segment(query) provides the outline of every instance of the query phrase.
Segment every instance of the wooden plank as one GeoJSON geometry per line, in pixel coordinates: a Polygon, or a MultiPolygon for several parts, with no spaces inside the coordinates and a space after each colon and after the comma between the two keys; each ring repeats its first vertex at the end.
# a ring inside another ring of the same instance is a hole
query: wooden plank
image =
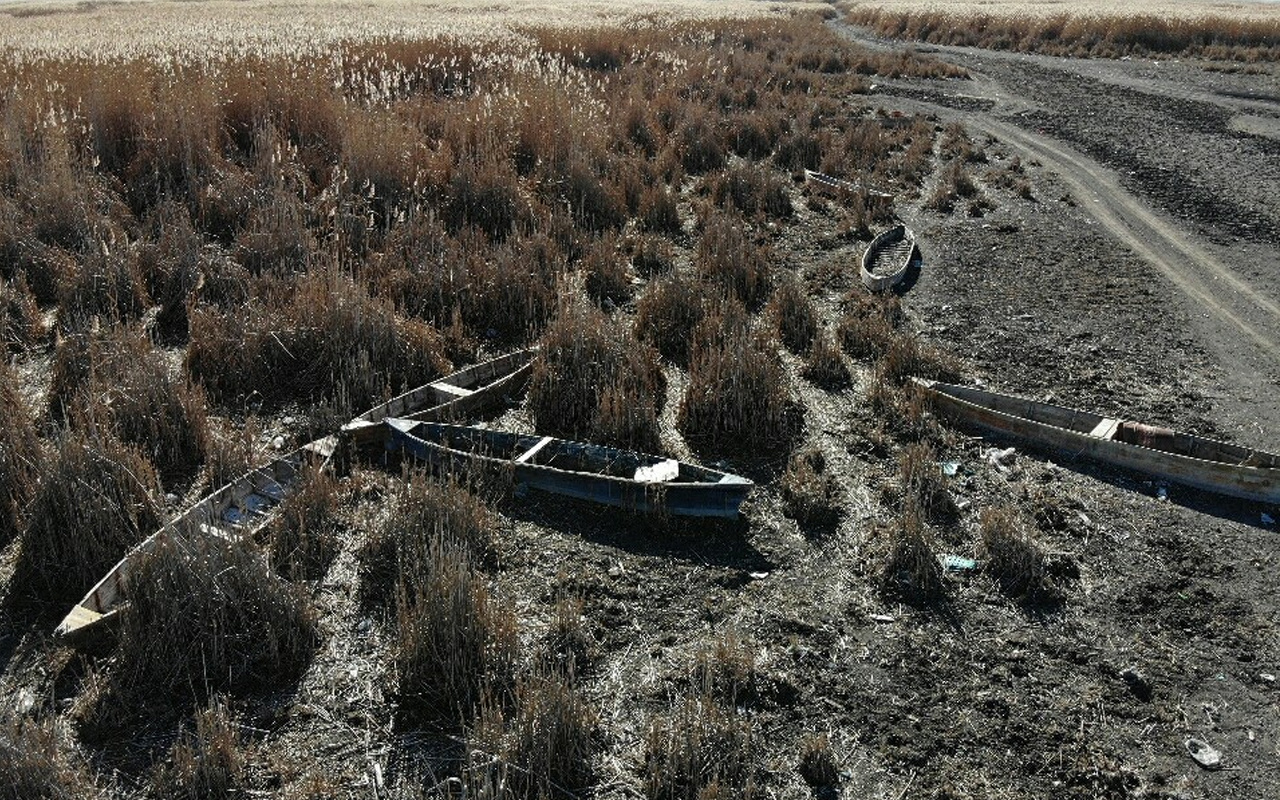
{"type": "Polygon", "coordinates": [[[1112,439],[1121,422],[1117,419],[1104,418],[1090,431],[1089,435],[1096,438],[1105,439],[1112,439]]]}
{"type": "Polygon", "coordinates": [[[515,462],[521,464],[527,463],[543,448],[553,441],[553,437],[545,436],[540,439],[535,445],[515,459],[515,462]]]}
{"type": "Polygon", "coordinates": [[[448,383],[437,382],[430,384],[431,388],[438,392],[458,398],[464,398],[469,396],[474,393],[472,390],[453,385],[448,383]]]}

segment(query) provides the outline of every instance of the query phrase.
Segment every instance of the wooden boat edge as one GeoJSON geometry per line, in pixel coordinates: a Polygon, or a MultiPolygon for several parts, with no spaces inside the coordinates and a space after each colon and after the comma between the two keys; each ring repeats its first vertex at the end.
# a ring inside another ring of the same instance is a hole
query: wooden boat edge
{"type": "MultiPolygon", "coordinates": [[[[1015,420],[1022,426],[1048,432],[1049,437],[1080,444],[1075,454],[1177,483],[1228,496],[1267,503],[1280,503],[1280,470],[1224,463],[1095,436],[989,408],[947,393],[937,387],[964,389],[972,388],[913,377],[913,382],[975,424],[1014,438],[1033,439],[1008,427],[999,427],[982,421],[980,417],[993,417],[999,420],[1015,420]],[[1130,453],[1140,454],[1135,457],[1126,457],[1130,453]]],[[[1068,411],[1079,410],[982,390],[975,390],[990,395],[1012,398],[1068,411]]],[[[1226,444],[1216,440],[1195,436],[1199,440],[1216,445],[1226,444]]],[[[1049,446],[1069,451],[1064,445],[1050,441],[1049,446]]]]}

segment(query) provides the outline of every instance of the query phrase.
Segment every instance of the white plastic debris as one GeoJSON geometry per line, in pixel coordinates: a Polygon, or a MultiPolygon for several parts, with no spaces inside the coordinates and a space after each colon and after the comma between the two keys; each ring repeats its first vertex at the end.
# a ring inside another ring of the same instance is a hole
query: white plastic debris
{"type": "Polygon", "coordinates": [[[948,461],[940,463],[941,470],[943,474],[949,477],[953,477],[957,474],[959,467],[959,462],[948,461]]]}
{"type": "Polygon", "coordinates": [[[1156,496],[1158,500],[1163,501],[1167,501],[1168,495],[1167,487],[1163,486],[1158,486],[1156,492],[1156,496]]]}
{"type": "Polygon", "coordinates": [[[1275,525],[1276,521],[1274,517],[1263,511],[1260,516],[1261,524],[1265,526],[1270,526],[1275,525]]]}
{"type": "Polygon", "coordinates": [[[1219,769],[1222,765],[1222,756],[1220,752],[1202,740],[1189,737],[1184,743],[1188,753],[1201,767],[1211,770],[1219,769]]]}
{"type": "Polygon", "coordinates": [[[993,466],[1002,472],[1007,471],[1009,466],[1012,464],[1016,455],[1016,448],[1010,447],[1003,450],[995,448],[989,449],[986,454],[986,460],[993,466]]]}

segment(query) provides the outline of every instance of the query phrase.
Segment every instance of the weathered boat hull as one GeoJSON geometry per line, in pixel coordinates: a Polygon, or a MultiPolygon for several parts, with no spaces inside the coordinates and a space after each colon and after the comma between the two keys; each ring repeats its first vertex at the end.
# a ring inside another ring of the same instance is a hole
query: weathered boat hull
{"type": "Polygon", "coordinates": [[[864,286],[874,292],[888,291],[901,282],[908,272],[916,251],[914,234],[903,225],[897,225],[873,237],[862,257],[860,275],[864,286]],[[900,259],[893,261],[893,269],[887,272],[877,272],[874,267],[876,261],[883,252],[900,244],[905,243],[904,251],[900,259]]]}
{"type": "Polygon", "coordinates": [[[682,516],[734,518],[754,485],[749,479],[655,456],[558,439],[391,419],[387,420],[387,449],[402,451],[444,470],[483,469],[510,473],[516,483],[545,492],[644,513],[661,513],[682,516]],[[669,479],[642,480],[624,475],[612,475],[533,462],[533,454],[544,448],[556,458],[569,462],[597,461],[639,475],[647,471],[656,477],[667,475],[669,479]],[[468,440],[467,449],[461,449],[453,443],[468,440]],[[682,481],[674,478],[682,474],[696,479],[682,481]]]}
{"type": "Polygon", "coordinates": [[[128,552],[87,594],[66,616],[55,630],[55,635],[74,644],[113,625],[123,604],[127,581],[132,570],[163,541],[175,538],[191,539],[213,535],[228,537],[251,534],[270,520],[273,511],[299,482],[306,468],[324,469],[336,447],[336,437],[328,437],[310,443],[244,475],[197,502],[128,552]]]}
{"type": "Polygon", "coordinates": [[[1111,419],[1095,414],[971,388],[916,379],[939,415],[964,424],[1059,451],[1215,493],[1266,503],[1280,503],[1280,456],[1191,435],[1111,419]]]}
{"type": "Polygon", "coordinates": [[[203,498],[127,553],[62,620],[54,634],[75,645],[110,627],[123,604],[128,576],[133,567],[163,540],[175,536],[240,535],[258,530],[270,520],[272,512],[297,484],[304,466],[326,469],[338,448],[384,441],[380,423],[389,417],[414,415],[431,419],[460,417],[476,411],[520,389],[528,379],[535,350],[522,350],[466,368],[405,393],[365,412],[346,425],[339,436],[329,436],[310,443],[243,476],[203,498]]]}

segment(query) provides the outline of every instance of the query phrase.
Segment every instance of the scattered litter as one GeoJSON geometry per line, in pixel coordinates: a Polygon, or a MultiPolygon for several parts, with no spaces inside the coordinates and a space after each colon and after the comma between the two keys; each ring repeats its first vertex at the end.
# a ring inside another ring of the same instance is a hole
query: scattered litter
{"type": "Polygon", "coordinates": [[[1261,524],[1265,526],[1271,526],[1275,525],[1276,521],[1274,517],[1263,511],[1260,516],[1261,524]]]}
{"type": "Polygon", "coordinates": [[[1016,455],[1016,450],[1013,446],[1002,450],[993,447],[986,452],[986,460],[992,465],[1002,472],[1007,471],[1008,467],[1012,464],[1016,455]]]}
{"type": "Polygon", "coordinates": [[[1156,496],[1159,501],[1168,501],[1168,490],[1167,486],[1158,484],[1156,490],[1156,496]]]}
{"type": "Polygon", "coordinates": [[[164,497],[166,504],[173,505],[177,504],[180,499],[176,494],[172,493],[166,493],[164,497]]]}
{"type": "Polygon", "coordinates": [[[967,499],[962,499],[957,501],[956,502],[956,508],[960,511],[964,511],[968,509],[971,505],[971,501],[967,499]]]}
{"type": "Polygon", "coordinates": [[[957,474],[959,467],[959,462],[947,461],[940,464],[943,474],[949,477],[953,477],[957,474]]]}
{"type": "Polygon", "coordinates": [[[1188,753],[1201,767],[1211,770],[1220,769],[1222,757],[1220,752],[1203,741],[1193,738],[1188,738],[1184,743],[1188,753]]]}
{"type": "Polygon", "coordinates": [[[1247,732],[1247,736],[1250,742],[1255,742],[1255,733],[1251,728],[1247,732]]]}
{"type": "Polygon", "coordinates": [[[36,699],[33,693],[26,689],[22,689],[19,693],[16,705],[16,710],[19,715],[24,715],[30,712],[35,706],[36,699]]]}
{"type": "Polygon", "coordinates": [[[975,570],[978,565],[976,560],[952,554],[946,554],[941,557],[941,562],[944,569],[950,572],[967,572],[975,570]]]}
{"type": "Polygon", "coordinates": [[[869,619],[875,622],[884,623],[891,623],[896,620],[893,616],[881,614],[874,614],[869,616],[869,619]]]}
{"type": "Polygon", "coordinates": [[[1273,674],[1264,672],[1259,675],[1260,679],[1264,682],[1274,684],[1276,680],[1276,676],[1273,674]]]}
{"type": "Polygon", "coordinates": [[[1092,524],[1090,518],[1083,512],[1077,512],[1082,524],[1086,527],[1088,527],[1092,524]]]}
{"type": "Polygon", "coordinates": [[[754,580],[761,580],[767,578],[771,573],[767,571],[762,571],[760,572],[752,572],[748,573],[749,577],[754,580]]]}
{"type": "Polygon", "coordinates": [[[373,622],[371,618],[365,617],[360,620],[356,627],[356,632],[362,635],[367,634],[373,629],[373,622]]]}
{"type": "Polygon", "coordinates": [[[280,450],[284,448],[285,441],[283,436],[277,436],[272,440],[271,445],[274,450],[280,450]]]}
{"type": "Polygon", "coordinates": [[[292,426],[296,419],[292,416],[285,416],[282,421],[282,424],[286,426],[292,426]]]}

